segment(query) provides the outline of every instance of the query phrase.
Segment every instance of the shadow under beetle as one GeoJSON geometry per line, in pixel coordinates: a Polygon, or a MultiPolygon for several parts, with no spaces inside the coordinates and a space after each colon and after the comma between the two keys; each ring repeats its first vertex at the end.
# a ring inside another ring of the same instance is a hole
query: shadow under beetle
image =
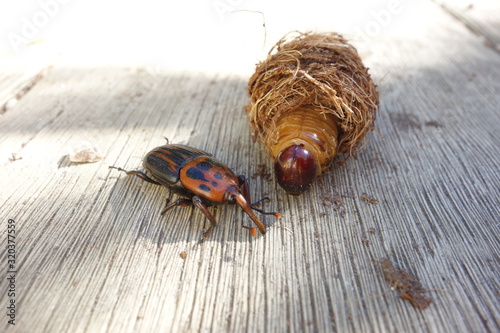
{"type": "MultiPolygon", "coordinates": [[[[183,145],[169,144],[167,139],[167,144],[156,148],[149,152],[143,159],[143,165],[150,176],[140,171],[129,171],[113,166],[108,167],[122,171],[129,175],[134,175],[149,183],[165,186],[181,197],[171,203],[167,198],[165,207],[161,212],[161,216],[176,206],[184,207],[193,205],[200,209],[212,225],[202,234],[202,240],[209,237],[217,223],[213,215],[206,208],[213,205],[231,205],[238,204],[253,221],[263,235],[266,231],[266,227],[252,211],[252,209],[266,215],[273,215],[279,219],[282,214],[275,212],[265,212],[257,207],[265,198],[255,203],[250,203],[249,187],[247,179],[241,175],[237,177],[230,168],[210,154],[201,150],[183,145]]],[[[255,228],[241,225],[245,228],[250,229],[253,236],[256,232],[255,228]]]]}

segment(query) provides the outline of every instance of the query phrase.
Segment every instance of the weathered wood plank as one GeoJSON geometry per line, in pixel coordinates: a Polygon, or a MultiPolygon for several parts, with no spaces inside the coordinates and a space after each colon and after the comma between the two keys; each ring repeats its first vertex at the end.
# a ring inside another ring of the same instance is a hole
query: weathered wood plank
{"type": "MultiPolygon", "coordinates": [[[[465,27],[434,4],[405,4],[402,16],[379,35],[355,39],[380,87],[382,102],[378,125],[379,135],[374,135],[359,156],[325,174],[305,196],[289,197],[258,166],[262,163],[270,172],[272,163],[261,147],[252,142],[242,109],[248,101],[245,89],[248,76],[225,73],[177,71],[154,72],[140,67],[85,67],[57,65],[0,118],[0,161],[4,175],[0,180],[0,217],[16,221],[18,311],[15,328],[2,321],[1,330],[25,332],[277,331],[398,332],[471,332],[500,330],[498,267],[500,249],[498,236],[500,143],[498,139],[500,88],[495,79],[500,73],[500,57],[465,27]],[[273,200],[264,208],[282,212],[283,219],[263,218],[270,228],[264,237],[251,238],[239,223],[251,223],[240,211],[230,206],[212,209],[219,224],[211,238],[201,246],[196,243],[207,222],[199,211],[178,208],[163,217],[159,215],[169,191],[107,168],[111,165],[137,169],[145,152],[164,142],[163,137],[209,151],[250,180],[252,198],[268,195],[273,200]],[[403,301],[384,278],[379,260],[383,256],[418,277],[435,302],[423,311],[403,301]],[[70,164],[66,156],[68,149],[86,139],[99,146],[105,157],[101,162],[77,165],[70,164]],[[380,202],[371,205],[362,200],[363,192],[380,202]]],[[[0,290],[7,290],[6,275],[1,275],[0,290]]],[[[1,243],[7,244],[6,227],[2,227],[1,243]]],[[[4,307],[10,299],[3,291],[0,302],[4,307]]],[[[7,253],[0,253],[1,263],[6,263],[7,253]]]]}
{"type": "Polygon", "coordinates": [[[436,0],[448,12],[466,25],[469,29],[483,38],[485,44],[491,47],[497,51],[500,51],[500,23],[499,19],[500,15],[500,6],[495,1],[483,0],[468,1],[464,0],[453,1],[445,0],[436,0]]]}
{"type": "Polygon", "coordinates": [[[12,51],[2,55],[0,53],[0,114],[6,112],[16,104],[18,100],[22,98],[36,83],[44,77],[56,60],[56,56],[53,50],[52,50],[43,43],[39,44],[35,44],[12,56],[12,51]]]}

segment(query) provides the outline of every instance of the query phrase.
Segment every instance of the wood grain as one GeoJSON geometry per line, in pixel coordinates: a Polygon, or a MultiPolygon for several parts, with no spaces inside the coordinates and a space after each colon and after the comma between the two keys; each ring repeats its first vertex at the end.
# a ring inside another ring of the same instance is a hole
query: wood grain
{"type": "Polygon", "coordinates": [[[469,30],[478,35],[480,39],[482,39],[485,45],[492,48],[498,52],[500,52],[500,9],[498,5],[492,1],[484,0],[467,1],[465,0],[452,1],[444,0],[437,0],[438,3],[441,4],[442,8],[464,24],[469,30]]]}
{"type": "MultiPolygon", "coordinates": [[[[243,108],[248,101],[246,93],[247,74],[177,71],[153,72],[142,66],[79,66],[55,64],[15,105],[0,116],[0,161],[4,175],[0,179],[1,243],[7,244],[7,219],[16,221],[17,313],[15,328],[2,317],[0,330],[8,332],[245,332],[495,332],[500,330],[499,277],[500,144],[499,140],[500,61],[499,54],[439,5],[427,1],[411,6],[413,21],[422,19],[416,31],[413,22],[395,22],[393,27],[367,41],[358,41],[363,56],[379,86],[382,103],[376,129],[363,151],[344,165],[331,168],[304,196],[290,197],[265,172],[271,172],[272,162],[262,147],[252,141],[243,108]],[[167,190],[107,168],[111,165],[132,169],[140,168],[144,153],[164,142],[164,135],[172,141],[204,149],[250,179],[251,195],[255,200],[268,195],[271,199],[264,209],[282,212],[283,219],[262,216],[269,229],[266,235],[252,238],[240,223],[252,223],[236,206],[211,208],[219,224],[209,240],[200,246],[197,239],[209,224],[199,211],[182,207],[160,216],[166,197],[173,198],[167,190]],[[385,279],[380,259],[385,257],[417,278],[434,302],[423,311],[400,299],[398,291],[385,279]],[[100,147],[104,160],[90,164],[70,164],[68,150],[86,140],[100,147]],[[378,201],[365,200],[364,194],[378,201]]],[[[6,266],[0,275],[0,305],[8,306],[6,266]]],[[[1,251],[0,264],[7,265],[7,252],[1,251]]]]}

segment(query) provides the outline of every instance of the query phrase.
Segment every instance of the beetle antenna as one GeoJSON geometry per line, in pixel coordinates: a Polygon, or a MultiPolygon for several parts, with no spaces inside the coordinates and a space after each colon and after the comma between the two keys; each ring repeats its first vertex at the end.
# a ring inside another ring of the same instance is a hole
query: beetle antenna
{"type": "Polygon", "coordinates": [[[268,212],[264,211],[261,209],[259,209],[255,207],[251,207],[251,209],[252,209],[259,212],[260,213],[264,215],[272,215],[276,217],[276,218],[280,218],[283,216],[278,212],[268,212]]]}
{"type": "Polygon", "coordinates": [[[270,198],[268,197],[263,197],[262,199],[258,200],[258,201],[251,204],[249,205],[252,207],[258,206],[262,204],[265,201],[270,201],[270,198]]]}
{"type": "Polygon", "coordinates": [[[265,197],[250,205],[251,209],[255,210],[264,215],[273,215],[277,218],[281,218],[281,214],[277,212],[265,212],[264,210],[257,208],[256,207],[256,206],[260,206],[264,201],[270,201],[270,199],[269,197],[265,197]]]}

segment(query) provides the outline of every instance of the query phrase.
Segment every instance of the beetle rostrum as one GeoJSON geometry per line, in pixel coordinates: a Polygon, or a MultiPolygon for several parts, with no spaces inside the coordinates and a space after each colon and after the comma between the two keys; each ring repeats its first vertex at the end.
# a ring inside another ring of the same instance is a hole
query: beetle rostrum
{"type": "MultiPolygon", "coordinates": [[[[201,150],[183,145],[169,144],[155,148],[143,158],[143,165],[148,174],[138,170],[128,171],[118,167],[109,166],[124,172],[128,175],[134,175],[149,183],[165,186],[181,197],[171,203],[167,202],[161,213],[162,215],[171,209],[178,206],[184,207],[193,205],[200,209],[206,218],[210,221],[211,225],[202,235],[202,239],[207,239],[217,224],[213,215],[206,208],[213,205],[229,205],[238,204],[251,219],[263,235],[266,231],[266,226],[251,210],[255,210],[266,215],[273,215],[280,219],[281,214],[274,212],[265,212],[257,207],[264,199],[252,204],[250,198],[248,180],[243,176],[237,176],[227,165],[216,159],[210,154],[201,150]]],[[[242,224],[244,228],[251,229],[251,234],[255,233],[255,228],[247,227],[242,224]]]]}

